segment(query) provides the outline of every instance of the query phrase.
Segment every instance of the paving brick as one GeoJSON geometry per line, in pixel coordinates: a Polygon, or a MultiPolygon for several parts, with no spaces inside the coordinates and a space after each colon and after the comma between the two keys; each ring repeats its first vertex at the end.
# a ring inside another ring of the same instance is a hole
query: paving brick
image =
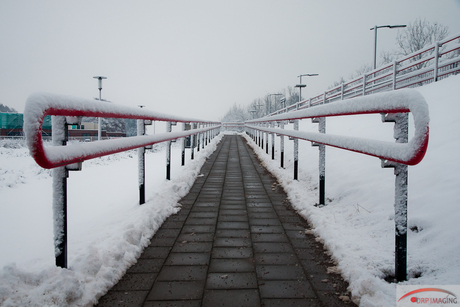
{"type": "Polygon", "coordinates": [[[214,241],[214,246],[217,247],[251,247],[252,243],[250,239],[251,238],[216,238],[214,241]]]}
{"type": "Polygon", "coordinates": [[[136,264],[132,266],[128,269],[127,273],[155,273],[159,272],[160,269],[164,262],[164,259],[159,258],[157,259],[149,259],[139,258],[136,264]]]}
{"type": "Polygon", "coordinates": [[[191,265],[193,266],[164,266],[161,270],[157,278],[157,281],[188,281],[201,280],[205,280],[208,268],[207,266],[191,265]]]}
{"type": "Polygon", "coordinates": [[[247,222],[218,222],[217,225],[217,229],[249,229],[249,223],[247,222]]]}
{"type": "Polygon", "coordinates": [[[260,302],[259,293],[256,289],[250,289],[246,290],[240,289],[242,290],[206,290],[203,298],[202,307],[214,307],[218,306],[227,307],[251,307],[260,306],[260,302]]]}
{"type": "Polygon", "coordinates": [[[250,231],[251,229],[251,233],[255,234],[260,233],[284,233],[284,231],[283,227],[279,226],[251,226],[250,231]]]}
{"type": "Polygon", "coordinates": [[[139,307],[143,306],[143,303],[149,291],[110,291],[107,295],[103,296],[99,301],[97,305],[99,307],[127,307],[125,306],[139,307]]]}
{"type": "Polygon", "coordinates": [[[302,266],[298,265],[297,266],[293,265],[294,266],[282,265],[266,265],[260,266],[256,266],[257,277],[261,279],[268,280],[290,280],[305,281],[306,279],[302,266]]]}
{"type": "Polygon", "coordinates": [[[298,259],[295,254],[291,253],[263,253],[261,254],[255,254],[254,259],[256,264],[259,265],[299,265],[298,259]]]}
{"type": "MultiPolygon", "coordinates": [[[[317,299],[264,299],[263,298],[262,303],[264,307],[281,307],[279,306],[286,307],[321,307],[323,306],[319,300],[317,299]]],[[[327,306],[334,306],[332,305],[324,305],[327,306]]]]}
{"type": "Polygon", "coordinates": [[[260,294],[262,298],[317,298],[310,284],[306,281],[301,282],[294,280],[291,281],[264,281],[261,283],[259,283],[259,288],[260,294]]]}
{"type": "Polygon", "coordinates": [[[204,289],[204,281],[178,281],[174,282],[156,282],[148,295],[147,300],[198,300],[202,298],[204,289]]]}
{"type": "Polygon", "coordinates": [[[140,258],[166,258],[168,255],[171,249],[171,247],[148,247],[146,248],[145,248],[140,258]]]}
{"type": "Polygon", "coordinates": [[[119,291],[149,291],[153,284],[157,275],[155,272],[154,274],[148,273],[137,273],[133,274],[125,274],[121,280],[112,288],[112,290],[119,291]]]}
{"type": "Polygon", "coordinates": [[[245,248],[229,247],[214,247],[212,251],[212,258],[248,258],[253,256],[252,248],[244,247],[245,248]]]}
{"type": "Polygon", "coordinates": [[[252,234],[251,237],[253,242],[271,242],[284,243],[288,243],[289,241],[288,237],[283,233],[255,233],[257,234],[252,234]]]}
{"type": "Polygon", "coordinates": [[[188,242],[184,243],[180,242],[176,242],[176,243],[173,247],[172,252],[177,253],[186,253],[195,252],[206,253],[210,253],[212,249],[212,242],[188,242]]]}
{"type": "Polygon", "coordinates": [[[193,233],[213,233],[215,230],[215,225],[184,225],[184,226],[182,229],[182,234],[193,233]]]}
{"type": "Polygon", "coordinates": [[[210,273],[225,272],[255,272],[255,267],[253,258],[221,259],[217,259],[213,258],[210,263],[209,270],[210,273]]]}
{"type": "Polygon", "coordinates": [[[252,226],[260,226],[258,225],[267,226],[280,226],[281,224],[281,222],[277,219],[264,219],[261,218],[257,219],[251,219],[248,223],[252,226]]]}
{"type": "Polygon", "coordinates": [[[208,253],[171,253],[165,262],[165,265],[207,265],[209,264],[210,254],[208,253]]]}
{"type": "Polygon", "coordinates": [[[248,219],[247,215],[222,215],[218,217],[218,222],[248,222],[248,219]]]}
{"type": "Polygon", "coordinates": [[[249,230],[241,229],[242,230],[232,229],[218,229],[216,232],[216,238],[220,238],[224,237],[229,238],[250,238],[251,236],[251,234],[249,230]]]}
{"type": "Polygon", "coordinates": [[[213,240],[214,234],[212,233],[183,233],[178,236],[177,241],[182,242],[186,241],[189,242],[212,242],[213,240]]]}
{"type": "Polygon", "coordinates": [[[145,302],[144,307],[200,307],[201,305],[201,300],[192,300],[182,301],[176,300],[174,301],[149,301],[145,302]]]}
{"type": "Polygon", "coordinates": [[[235,289],[256,288],[258,287],[256,275],[255,273],[210,273],[207,278],[206,289],[235,289]]]}

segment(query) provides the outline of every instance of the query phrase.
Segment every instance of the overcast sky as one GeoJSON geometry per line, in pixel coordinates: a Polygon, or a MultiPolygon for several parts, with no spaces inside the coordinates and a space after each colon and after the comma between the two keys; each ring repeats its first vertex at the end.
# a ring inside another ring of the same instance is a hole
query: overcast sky
{"type": "MultiPolygon", "coordinates": [[[[374,33],[369,29],[375,25],[407,24],[419,17],[448,26],[452,35],[460,32],[460,0],[249,0],[146,0],[122,1],[106,0],[50,1],[0,0],[0,102],[23,112],[25,100],[33,92],[42,91],[93,99],[98,96],[97,82],[92,76],[102,75],[109,78],[103,82],[102,98],[118,103],[135,106],[142,105],[161,112],[218,121],[233,104],[247,105],[255,99],[297,84],[299,74],[318,73],[318,77],[302,78],[308,86],[302,93],[305,98],[321,93],[341,77],[347,78],[363,64],[372,64],[374,33]]],[[[395,41],[397,30],[384,28],[378,30],[378,53],[396,49],[395,41]]]]}

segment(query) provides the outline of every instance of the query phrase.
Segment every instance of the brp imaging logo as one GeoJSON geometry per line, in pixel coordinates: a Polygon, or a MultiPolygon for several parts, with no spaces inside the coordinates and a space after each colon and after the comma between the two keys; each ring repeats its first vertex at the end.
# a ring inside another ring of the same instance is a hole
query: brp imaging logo
{"type": "Polygon", "coordinates": [[[460,293],[460,286],[456,285],[440,286],[421,286],[397,285],[397,307],[421,305],[428,306],[460,306],[460,301],[457,297],[457,293],[460,293]]]}

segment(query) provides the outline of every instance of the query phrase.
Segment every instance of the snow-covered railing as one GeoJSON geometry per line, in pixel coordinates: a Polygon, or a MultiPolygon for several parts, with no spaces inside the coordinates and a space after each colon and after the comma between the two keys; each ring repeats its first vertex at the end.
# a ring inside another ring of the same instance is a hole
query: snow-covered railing
{"type": "Polygon", "coordinates": [[[166,178],[170,180],[171,140],[197,135],[197,140],[202,139],[202,146],[218,133],[221,123],[200,120],[159,113],[140,108],[130,107],[106,102],[45,93],[37,93],[29,96],[26,102],[24,113],[24,130],[28,147],[32,156],[38,164],[44,168],[53,168],[53,204],[56,266],[67,267],[67,220],[66,216],[67,198],[67,179],[69,170],[82,170],[82,162],[86,160],[137,148],[139,155],[139,180],[140,204],[145,203],[145,162],[144,157],[145,149],[154,144],[167,141],[166,152],[166,178]],[[91,117],[137,119],[138,136],[68,145],[67,144],[68,125],[80,124],[82,116],[91,117]],[[45,147],[42,138],[42,126],[45,115],[52,115],[52,147],[45,147]],[[145,135],[145,125],[151,124],[154,121],[167,121],[167,133],[145,135]],[[189,123],[198,128],[185,131],[185,124],[183,130],[172,132],[171,127],[178,122],[189,123]]]}
{"type": "Polygon", "coordinates": [[[282,109],[276,111],[270,114],[275,115],[326,103],[387,91],[405,88],[411,88],[420,86],[441,80],[451,75],[455,75],[460,73],[460,34],[456,34],[434,44],[426,47],[411,54],[405,56],[391,63],[381,66],[354,79],[341,84],[328,90],[323,93],[282,109]]]}
{"type": "MultiPolygon", "coordinates": [[[[246,131],[259,146],[263,147],[265,139],[267,155],[269,151],[268,144],[269,134],[271,135],[272,145],[272,159],[274,159],[274,142],[275,134],[280,137],[281,168],[284,163],[284,135],[292,138],[296,143],[298,139],[309,141],[319,147],[319,205],[323,207],[325,198],[325,145],[343,149],[376,157],[382,159],[382,167],[391,167],[395,169],[396,180],[395,185],[395,221],[396,243],[395,270],[398,281],[406,279],[407,231],[407,187],[408,165],[416,165],[422,160],[427,150],[429,135],[429,115],[428,106],[423,97],[419,92],[409,89],[404,89],[397,91],[384,93],[340,101],[287,113],[246,121],[246,131]],[[382,122],[395,122],[394,135],[397,143],[352,137],[326,134],[326,117],[355,115],[372,113],[382,114],[382,122]],[[310,118],[319,125],[319,133],[298,131],[298,120],[310,118]],[[409,111],[413,115],[415,130],[412,139],[408,141],[408,115],[409,111]],[[287,130],[283,128],[286,121],[294,123],[294,130],[287,130]],[[276,123],[280,128],[274,128],[276,123]]],[[[294,142],[294,179],[297,179],[297,173],[298,155],[296,145],[294,142]]]]}

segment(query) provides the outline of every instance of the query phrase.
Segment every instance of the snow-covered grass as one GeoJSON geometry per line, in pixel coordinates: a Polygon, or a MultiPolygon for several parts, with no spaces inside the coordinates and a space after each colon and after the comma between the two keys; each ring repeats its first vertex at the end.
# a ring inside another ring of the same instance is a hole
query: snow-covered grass
{"type": "Polygon", "coordinates": [[[172,151],[171,181],[165,180],[165,153],[161,145],[146,153],[146,204],[139,206],[137,151],[131,151],[86,161],[81,172],[71,172],[68,181],[68,240],[69,270],[54,267],[51,171],[42,169],[33,161],[23,141],[0,141],[0,233],[0,245],[2,249],[0,256],[0,306],[90,306],[123,276],[124,272],[135,262],[150,239],[165,219],[180,210],[179,199],[187,194],[207,157],[214,151],[222,136],[218,136],[200,152],[195,152],[195,160],[190,160],[189,150],[185,167],[180,167],[180,145],[176,143],[172,151]]]}
{"type": "MultiPolygon", "coordinates": [[[[177,202],[190,188],[206,157],[215,149],[219,136],[191,161],[188,152],[186,167],[180,167],[180,149],[174,146],[172,162],[172,181],[165,181],[165,151],[146,154],[146,180],[147,204],[138,206],[137,165],[136,152],[127,152],[83,162],[82,172],[72,172],[68,180],[69,206],[69,264],[71,271],[54,267],[51,201],[51,172],[37,166],[22,143],[14,141],[1,141],[0,146],[0,269],[0,306],[90,306],[121,277],[126,269],[135,262],[142,249],[166,217],[178,210],[177,202]]],[[[327,206],[320,208],[314,206],[318,201],[318,149],[307,142],[300,142],[299,181],[292,180],[292,141],[286,140],[286,169],[279,169],[279,151],[274,161],[259,148],[255,148],[269,170],[275,174],[288,193],[291,201],[298,211],[310,221],[311,226],[337,261],[342,274],[349,282],[354,301],[361,306],[394,306],[396,299],[395,284],[388,284],[383,278],[394,271],[394,170],[380,168],[380,161],[375,158],[330,147],[326,148],[326,190],[327,206]]],[[[408,233],[408,267],[410,279],[402,284],[460,284],[460,243],[457,238],[460,228],[459,194],[456,189],[460,184],[460,165],[457,161],[457,153],[460,148],[460,122],[457,118],[460,110],[460,75],[418,89],[428,103],[430,111],[430,141],[425,159],[418,165],[409,168],[409,226],[412,230],[408,233]]],[[[386,141],[392,141],[393,123],[381,123],[379,115],[360,116],[327,119],[327,133],[370,138],[386,141]]],[[[304,131],[317,131],[317,125],[304,120],[299,128],[304,131]]]]}
{"type": "MultiPolygon", "coordinates": [[[[301,215],[308,219],[315,233],[323,242],[338,264],[344,278],[348,280],[354,301],[361,306],[396,306],[396,285],[388,283],[383,279],[394,273],[394,175],[392,169],[381,169],[379,159],[330,147],[326,148],[326,207],[320,208],[314,206],[318,201],[318,149],[307,142],[299,142],[299,181],[293,181],[293,141],[285,142],[286,169],[279,168],[279,152],[274,160],[257,146],[253,146],[267,168],[276,176],[287,192],[291,201],[301,215]]],[[[457,237],[460,230],[460,195],[457,189],[460,185],[460,164],[457,157],[460,149],[460,122],[457,117],[460,112],[460,75],[417,89],[425,98],[429,106],[430,116],[430,139],[427,153],[422,163],[409,168],[408,222],[410,230],[408,234],[408,264],[409,280],[401,284],[420,285],[441,285],[460,284],[460,242],[457,237]]],[[[381,123],[379,114],[355,117],[327,119],[327,133],[373,138],[388,141],[392,139],[393,123],[381,123]]],[[[317,125],[303,120],[299,130],[308,131],[317,131],[317,125]]],[[[279,137],[275,149],[279,150],[279,137]]]]}

